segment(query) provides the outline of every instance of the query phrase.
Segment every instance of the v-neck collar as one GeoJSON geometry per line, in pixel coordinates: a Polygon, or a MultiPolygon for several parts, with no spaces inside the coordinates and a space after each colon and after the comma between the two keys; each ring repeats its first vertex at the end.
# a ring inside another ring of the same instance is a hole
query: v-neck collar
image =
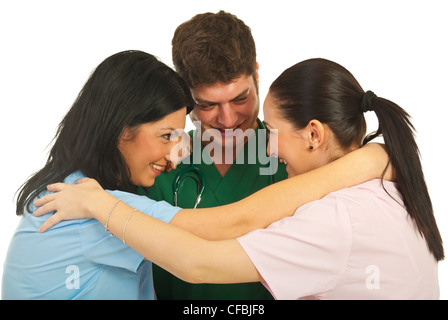
{"type": "MultiPolygon", "coordinates": [[[[257,155],[258,157],[258,146],[257,139],[259,132],[260,127],[258,124],[254,131],[254,134],[251,135],[248,140],[233,161],[232,164],[224,176],[222,176],[210,157],[207,152],[203,152],[205,147],[200,142],[201,150],[201,168],[204,172],[208,171],[206,175],[211,177],[211,180],[219,182],[226,180],[226,177],[241,173],[241,170],[246,171],[249,165],[252,165],[258,162],[257,155]],[[249,163],[249,147],[250,143],[255,143],[255,153],[254,162],[249,163]],[[239,163],[238,158],[244,156],[242,163],[239,163]],[[210,165],[206,164],[210,162],[210,165]]],[[[197,130],[193,130],[189,132],[190,134],[190,138],[194,139],[194,137],[198,132],[197,130]]],[[[257,123],[261,121],[257,119],[257,123]]]]}

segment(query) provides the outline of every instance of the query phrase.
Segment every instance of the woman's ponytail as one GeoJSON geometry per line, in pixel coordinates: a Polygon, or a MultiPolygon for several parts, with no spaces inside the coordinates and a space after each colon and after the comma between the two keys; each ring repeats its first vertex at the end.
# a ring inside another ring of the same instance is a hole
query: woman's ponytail
{"type": "Polygon", "coordinates": [[[438,261],[444,260],[444,253],[442,239],[437,226],[433,212],[433,208],[424,177],[420,160],[420,155],[418,147],[416,143],[414,133],[415,129],[410,120],[409,114],[403,109],[396,104],[383,98],[378,97],[371,91],[367,91],[363,96],[360,109],[364,112],[373,110],[376,114],[378,119],[378,130],[364,138],[363,145],[378,136],[383,136],[386,149],[395,172],[396,181],[408,213],[415,223],[420,233],[425,239],[428,245],[430,251],[438,261]]]}

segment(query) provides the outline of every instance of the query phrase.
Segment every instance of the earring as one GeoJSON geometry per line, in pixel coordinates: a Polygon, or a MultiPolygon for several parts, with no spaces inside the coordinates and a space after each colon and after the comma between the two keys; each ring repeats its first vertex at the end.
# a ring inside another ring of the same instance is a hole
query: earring
{"type": "Polygon", "coordinates": [[[312,150],[313,150],[313,146],[310,146],[309,149],[312,150]]]}

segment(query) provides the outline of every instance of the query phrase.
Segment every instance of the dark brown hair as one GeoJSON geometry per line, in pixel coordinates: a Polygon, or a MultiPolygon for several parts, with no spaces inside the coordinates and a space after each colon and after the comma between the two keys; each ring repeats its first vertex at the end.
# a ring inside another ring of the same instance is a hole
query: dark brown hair
{"type": "Polygon", "coordinates": [[[78,170],[95,179],[106,189],[120,190],[130,192],[136,192],[137,188],[130,180],[129,169],[118,148],[118,143],[121,134],[125,128],[134,128],[146,123],[155,122],[176,111],[185,107],[190,111],[193,107],[193,101],[188,87],[181,77],[172,69],[151,54],[139,51],[125,51],[113,55],[104,60],[92,73],[72,106],[59,125],[47,162],[43,168],[29,178],[19,190],[16,215],[22,215],[29,209],[35,197],[45,190],[48,184],[63,181],[66,176],[78,170]]]}
{"type": "Polygon", "coordinates": [[[329,126],[341,147],[347,147],[354,144],[360,145],[368,142],[379,135],[383,136],[386,149],[395,172],[397,185],[402,197],[408,213],[415,223],[420,233],[425,239],[431,252],[438,261],[443,260],[444,256],[443,243],[434,217],[432,204],[425,181],[420,160],[419,150],[414,137],[414,129],[408,113],[396,104],[386,99],[377,97],[369,92],[370,98],[368,110],[374,111],[378,119],[378,130],[362,140],[366,132],[366,126],[363,111],[361,107],[365,92],[350,72],[339,64],[323,59],[311,59],[299,63],[284,71],[273,83],[270,88],[270,93],[277,103],[280,114],[285,120],[289,121],[298,129],[304,128],[311,120],[315,119],[329,126]]]}
{"type": "Polygon", "coordinates": [[[191,88],[201,85],[211,85],[219,82],[228,83],[242,75],[255,75],[256,67],[256,52],[255,43],[249,27],[234,15],[221,11],[217,13],[205,13],[194,16],[191,20],[185,22],[176,29],[172,42],[172,58],[176,70],[184,79],[191,88]]]}

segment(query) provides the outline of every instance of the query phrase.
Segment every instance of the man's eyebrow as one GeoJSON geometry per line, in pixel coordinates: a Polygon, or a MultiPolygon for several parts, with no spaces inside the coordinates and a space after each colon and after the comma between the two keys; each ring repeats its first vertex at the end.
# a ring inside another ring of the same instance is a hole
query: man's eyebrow
{"type": "MultiPolygon", "coordinates": [[[[230,102],[232,102],[242,98],[250,93],[250,89],[252,88],[247,88],[249,89],[246,89],[237,95],[237,96],[230,100],[230,102]]],[[[198,103],[212,105],[218,104],[217,102],[213,102],[211,101],[205,100],[198,98],[194,98],[194,100],[198,103]]]]}
{"type": "Polygon", "coordinates": [[[232,101],[238,100],[246,96],[250,93],[250,88],[249,88],[245,90],[238,95],[230,101],[232,101]]]}

